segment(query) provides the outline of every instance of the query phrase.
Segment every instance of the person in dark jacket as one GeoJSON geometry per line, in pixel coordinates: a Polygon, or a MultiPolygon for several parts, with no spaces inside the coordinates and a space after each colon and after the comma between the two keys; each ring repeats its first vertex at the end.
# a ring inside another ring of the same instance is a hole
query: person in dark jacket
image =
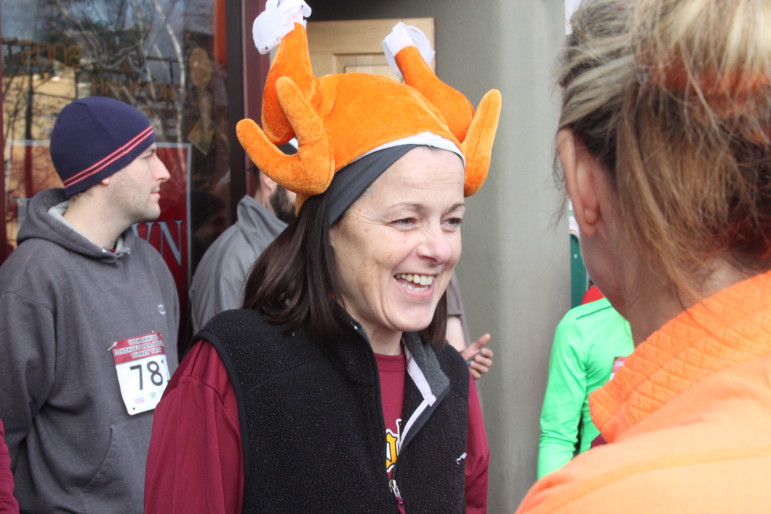
{"type": "Polygon", "coordinates": [[[407,83],[360,73],[314,77],[310,71],[304,23],[291,23],[273,62],[264,95],[263,130],[250,120],[240,122],[236,133],[257,167],[296,194],[298,216],[260,255],[246,283],[244,309],[220,312],[202,328],[159,405],[148,460],[145,505],[147,513],[204,512],[482,512],[486,510],[488,450],[477,394],[463,357],[444,341],[447,314],[445,292],[461,250],[460,226],[465,212],[464,197],[474,193],[484,183],[500,107],[500,93],[492,90],[482,101],[476,114],[464,96],[437,80],[401,26],[391,36],[408,44],[393,52],[407,83]],[[286,156],[275,146],[295,136],[300,144],[296,156],[286,156]]]}

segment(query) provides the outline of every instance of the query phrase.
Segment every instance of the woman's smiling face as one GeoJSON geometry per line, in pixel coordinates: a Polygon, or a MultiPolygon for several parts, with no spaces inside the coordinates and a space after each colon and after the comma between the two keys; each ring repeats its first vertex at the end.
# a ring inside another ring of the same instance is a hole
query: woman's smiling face
{"type": "Polygon", "coordinates": [[[402,333],[422,330],[430,324],[438,302],[445,290],[461,252],[460,226],[465,210],[463,191],[464,183],[464,167],[459,156],[449,151],[418,147],[404,155],[382,174],[330,230],[330,239],[334,253],[338,283],[347,312],[363,325],[373,344],[398,340],[402,333]]]}

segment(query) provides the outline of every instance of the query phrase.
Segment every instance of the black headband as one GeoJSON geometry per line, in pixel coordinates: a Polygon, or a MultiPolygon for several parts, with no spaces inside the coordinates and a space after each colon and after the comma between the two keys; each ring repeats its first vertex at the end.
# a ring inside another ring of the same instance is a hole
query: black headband
{"type": "Polygon", "coordinates": [[[379,150],[360,158],[338,171],[335,175],[329,187],[325,193],[328,197],[328,203],[327,207],[329,226],[331,227],[344,213],[366,190],[379,176],[405,154],[420,145],[414,144],[405,144],[379,150]]]}

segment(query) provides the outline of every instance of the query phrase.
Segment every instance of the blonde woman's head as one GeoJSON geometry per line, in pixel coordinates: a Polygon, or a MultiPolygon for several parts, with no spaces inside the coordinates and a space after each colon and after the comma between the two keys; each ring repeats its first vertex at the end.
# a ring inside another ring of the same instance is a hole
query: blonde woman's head
{"type": "Polygon", "coordinates": [[[771,30],[771,2],[766,0],[585,0],[574,16],[561,63],[559,81],[563,91],[560,129],[567,129],[606,170],[615,195],[626,244],[677,294],[698,294],[699,282],[707,279],[712,271],[708,263],[720,260],[743,274],[754,274],[771,268],[771,30]]]}

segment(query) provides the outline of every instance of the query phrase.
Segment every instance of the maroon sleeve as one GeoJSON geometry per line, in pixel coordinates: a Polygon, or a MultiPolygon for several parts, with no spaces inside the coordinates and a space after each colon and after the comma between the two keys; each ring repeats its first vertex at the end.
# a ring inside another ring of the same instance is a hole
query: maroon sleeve
{"type": "Polygon", "coordinates": [[[155,410],[151,441],[148,455],[145,488],[145,513],[228,514],[241,512],[243,493],[243,467],[237,401],[226,370],[215,349],[207,341],[201,341],[188,352],[169,383],[162,399],[155,410]]]}
{"type": "Polygon", "coordinates": [[[488,468],[490,455],[479,397],[473,378],[469,374],[469,396],[468,419],[467,450],[467,457],[465,470],[466,484],[465,489],[467,514],[487,512],[488,468]]]}
{"type": "Polygon", "coordinates": [[[14,481],[11,469],[11,463],[8,448],[5,442],[5,436],[2,421],[0,421],[0,513],[7,514],[19,513],[19,507],[17,501],[14,496],[14,481]]]}

